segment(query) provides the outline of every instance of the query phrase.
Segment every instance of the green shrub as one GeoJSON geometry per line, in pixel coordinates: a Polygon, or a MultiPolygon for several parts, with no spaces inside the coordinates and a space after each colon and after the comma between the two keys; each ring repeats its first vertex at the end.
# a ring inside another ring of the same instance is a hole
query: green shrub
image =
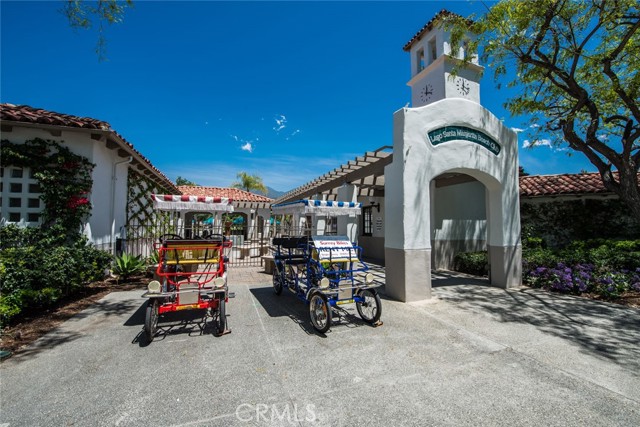
{"type": "Polygon", "coordinates": [[[124,252],[121,256],[115,258],[113,272],[118,275],[125,280],[129,278],[130,276],[144,272],[146,269],[146,265],[140,256],[132,256],[124,252]]]}
{"type": "Polygon", "coordinates": [[[22,302],[20,296],[20,292],[7,295],[0,296],[0,325],[4,325],[13,318],[21,313],[22,307],[22,302]]]}
{"type": "Polygon", "coordinates": [[[154,266],[159,264],[159,252],[157,251],[153,251],[149,257],[147,257],[146,262],[147,265],[150,266],[154,266]]]}
{"type": "MultiPolygon", "coordinates": [[[[86,238],[78,235],[74,241],[60,246],[60,239],[49,230],[42,230],[7,226],[0,228],[0,235],[8,240],[2,240],[2,248],[0,252],[0,280],[2,297],[0,297],[0,322],[4,325],[20,314],[25,314],[32,310],[50,307],[63,297],[72,294],[86,284],[103,278],[105,269],[109,267],[112,258],[110,254],[96,249],[88,244],[86,238]]],[[[62,240],[68,241],[67,235],[62,240]]]]}
{"type": "Polygon", "coordinates": [[[466,252],[462,253],[458,253],[454,259],[454,269],[457,271],[469,274],[481,276],[488,275],[488,269],[487,252],[466,252]]]}

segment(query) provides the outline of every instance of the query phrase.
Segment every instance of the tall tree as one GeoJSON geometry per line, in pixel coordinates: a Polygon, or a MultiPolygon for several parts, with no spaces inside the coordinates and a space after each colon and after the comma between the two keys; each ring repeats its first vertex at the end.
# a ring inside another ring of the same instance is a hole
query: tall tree
{"type": "Polygon", "coordinates": [[[199,185],[195,183],[180,176],[179,175],[176,179],[176,185],[179,186],[197,186],[199,185]]]}
{"type": "Polygon", "coordinates": [[[471,49],[483,48],[482,59],[494,70],[496,82],[509,79],[508,86],[520,88],[519,96],[508,100],[505,106],[513,115],[531,115],[533,124],[539,125],[536,137],[539,141],[543,135],[551,138],[555,144],[567,144],[570,149],[584,154],[600,173],[605,187],[619,196],[629,207],[635,217],[640,221],[640,190],[638,184],[638,172],[640,165],[640,102],[640,12],[637,0],[503,0],[490,8],[485,15],[472,22],[462,17],[452,17],[446,25],[451,30],[454,49],[465,41],[471,49]]]}
{"type": "Polygon", "coordinates": [[[262,178],[257,175],[251,175],[245,172],[238,172],[237,177],[238,181],[231,184],[231,188],[237,188],[242,189],[249,192],[258,191],[266,195],[268,191],[266,187],[263,183],[262,178]]]}
{"type": "Polygon", "coordinates": [[[106,60],[106,39],[104,36],[104,26],[122,22],[124,17],[125,8],[133,6],[133,0],[99,0],[95,1],[75,0],[66,0],[62,13],[66,16],[70,26],[75,29],[90,29],[96,20],[98,27],[98,40],[96,46],[96,53],[100,61],[106,60]]]}

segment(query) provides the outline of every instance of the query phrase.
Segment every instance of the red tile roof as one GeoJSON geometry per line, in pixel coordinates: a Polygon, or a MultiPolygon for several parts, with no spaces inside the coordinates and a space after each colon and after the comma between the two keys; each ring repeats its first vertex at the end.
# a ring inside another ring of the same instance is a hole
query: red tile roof
{"type": "Polygon", "coordinates": [[[239,189],[234,188],[216,187],[194,186],[178,186],[178,189],[185,195],[216,197],[226,197],[238,202],[256,202],[269,203],[273,202],[273,199],[239,189]]]}
{"type": "Polygon", "coordinates": [[[177,192],[175,184],[170,180],[158,169],[130,143],[114,130],[108,122],[86,117],[82,117],[65,114],[32,107],[25,105],[17,105],[6,103],[0,103],[0,121],[5,122],[15,122],[67,127],[86,129],[94,129],[112,133],[132,151],[158,176],[165,186],[177,192]]]}
{"type": "Polygon", "coordinates": [[[0,119],[10,121],[34,123],[41,124],[81,128],[91,129],[112,130],[109,123],[91,118],[74,116],[45,110],[24,105],[17,106],[12,104],[5,103],[0,105],[0,119]]]}
{"type": "MultiPolygon", "coordinates": [[[[420,30],[407,42],[403,48],[403,50],[408,52],[415,41],[416,41],[424,34],[432,29],[440,18],[451,16],[454,17],[461,17],[460,15],[456,14],[445,9],[443,9],[439,12],[420,30]]],[[[473,23],[472,19],[467,21],[470,23],[473,23]]]]}
{"type": "MultiPolygon", "coordinates": [[[[605,188],[599,173],[582,173],[580,174],[542,175],[530,176],[523,176],[519,178],[520,197],[531,197],[565,195],[596,194],[601,193],[612,193],[605,188]]],[[[640,173],[638,176],[640,186],[640,173]]]]}

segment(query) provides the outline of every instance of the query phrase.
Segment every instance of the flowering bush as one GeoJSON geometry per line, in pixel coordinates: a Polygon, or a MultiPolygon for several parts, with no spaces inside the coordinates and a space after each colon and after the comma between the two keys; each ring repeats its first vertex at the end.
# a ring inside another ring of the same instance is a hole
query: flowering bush
{"type": "Polygon", "coordinates": [[[91,208],[88,195],[92,187],[91,173],[95,165],[90,162],[84,157],[71,152],[68,148],[56,142],[35,138],[22,144],[15,144],[5,139],[1,141],[0,150],[2,166],[13,166],[32,169],[34,178],[38,180],[42,193],[40,197],[43,201],[42,224],[43,228],[55,227],[64,234],[68,241],[72,242],[77,239],[83,223],[89,216],[91,212],[91,208]]]}
{"type": "Polygon", "coordinates": [[[588,293],[596,293],[606,298],[615,298],[629,290],[640,291],[640,241],[607,241],[599,240],[594,242],[587,241],[575,242],[565,250],[555,251],[536,249],[523,251],[523,280],[524,284],[553,291],[575,294],[588,293]]]}

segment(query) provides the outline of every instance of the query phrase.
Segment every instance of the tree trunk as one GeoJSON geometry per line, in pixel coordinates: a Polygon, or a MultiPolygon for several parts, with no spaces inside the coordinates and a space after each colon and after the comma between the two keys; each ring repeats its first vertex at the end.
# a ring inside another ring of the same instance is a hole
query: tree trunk
{"type": "Polygon", "coordinates": [[[640,225],[640,188],[638,184],[638,173],[632,165],[625,163],[619,171],[619,185],[608,186],[604,176],[602,176],[606,188],[611,189],[619,196],[620,200],[624,202],[630,209],[633,216],[640,225]]]}

